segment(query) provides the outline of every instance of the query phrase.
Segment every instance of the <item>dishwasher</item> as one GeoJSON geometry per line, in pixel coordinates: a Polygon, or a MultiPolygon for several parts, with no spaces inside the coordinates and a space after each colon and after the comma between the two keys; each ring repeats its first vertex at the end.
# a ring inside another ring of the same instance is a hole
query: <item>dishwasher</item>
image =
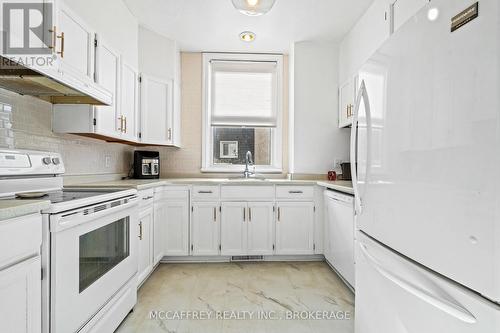
{"type": "Polygon", "coordinates": [[[351,195],[345,194],[332,190],[324,190],[326,226],[325,224],[325,257],[328,262],[342,277],[347,282],[355,289],[355,270],[354,247],[355,240],[354,197],[351,195]]]}

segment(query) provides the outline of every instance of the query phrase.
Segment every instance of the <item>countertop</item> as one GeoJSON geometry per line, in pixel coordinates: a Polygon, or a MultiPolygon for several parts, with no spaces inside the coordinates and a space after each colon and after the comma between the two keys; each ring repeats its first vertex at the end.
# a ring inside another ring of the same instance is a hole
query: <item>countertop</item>
{"type": "Polygon", "coordinates": [[[143,190],[153,188],[160,186],[177,185],[207,185],[211,184],[216,185],[302,185],[317,185],[345,193],[350,194],[354,193],[351,181],[329,181],[307,180],[270,179],[261,180],[257,179],[251,179],[247,180],[241,179],[200,178],[161,178],[163,179],[147,180],[142,180],[132,179],[111,181],[80,184],[75,185],[79,187],[120,187],[134,188],[138,190],[143,190]]]}
{"type": "MultiPolygon", "coordinates": [[[[178,185],[207,185],[209,184],[218,185],[317,185],[348,194],[354,194],[351,181],[334,181],[302,180],[272,179],[261,180],[255,179],[246,180],[242,179],[193,178],[182,178],[167,179],[143,180],[132,179],[100,182],[88,183],[76,185],[78,187],[104,187],[127,188],[133,188],[139,190],[151,189],[159,186],[178,185]]],[[[14,218],[39,212],[45,209],[49,209],[50,201],[46,200],[23,200],[7,199],[5,200],[0,200],[0,220],[4,220],[14,218]]]]}
{"type": "Polygon", "coordinates": [[[0,200],[0,220],[5,220],[31,214],[38,213],[45,209],[49,208],[50,204],[50,200],[24,200],[8,199],[0,200]]]}

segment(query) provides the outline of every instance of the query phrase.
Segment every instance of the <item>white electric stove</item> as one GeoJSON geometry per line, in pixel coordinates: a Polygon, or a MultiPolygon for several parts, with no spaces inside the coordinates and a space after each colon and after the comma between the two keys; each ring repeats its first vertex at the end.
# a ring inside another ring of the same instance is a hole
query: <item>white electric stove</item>
{"type": "Polygon", "coordinates": [[[50,200],[50,208],[43,211],[42,278],[43,306],[43,333],[113,332],[136,303],[137,269],[136,241],[138,212],[137,190],[125,189],[63,187],[64,164],[60,155],[56,153],[16,150],[0,150],[0,199],[23,200],[50,200]]]}

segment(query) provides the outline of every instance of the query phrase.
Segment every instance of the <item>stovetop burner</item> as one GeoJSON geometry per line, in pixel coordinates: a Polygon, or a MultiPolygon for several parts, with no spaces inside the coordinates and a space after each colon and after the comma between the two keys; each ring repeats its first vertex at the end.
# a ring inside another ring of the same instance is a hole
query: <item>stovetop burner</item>
{"type": "MultiPolygon", "coordinates": [[[[48,192],[45,195],[37,197],[40,199],[50,200],[52,204],[66,202],[75,200],[88,198],[105,194],[118,192],[123,190],[121,189],[88,189],[90,190],[69,188],[58,191],[48,192]]],[[[35,198],[29,196],[23,197],[18,197],[17,200],[31,200],[35,198]]]]}

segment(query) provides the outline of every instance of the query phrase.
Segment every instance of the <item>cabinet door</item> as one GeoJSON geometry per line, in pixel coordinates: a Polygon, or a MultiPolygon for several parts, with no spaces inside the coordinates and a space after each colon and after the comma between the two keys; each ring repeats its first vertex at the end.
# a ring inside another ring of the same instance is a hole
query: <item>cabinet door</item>
{"type": "Polygon", "coordinates": [[[162,258],[164,254],[164,246],[166,234],[166,227],[168,211],[168,202],[165,200],[158,202],[155,201],[154,206],[153,229],[153,266],[155,266],[162,258]]]}
{"type": "Polygon", "coordinates": [[[339,94],[339,128],[350,126],[352,123],[352,117],[354,113],[354,103],[355,103],[354,99],[355,91],[354,81],[355,80],[351,79],[345,83],[340,87],[339,94]]]}
{"type": "Polygon", "coordinates": [[[151,236],[152,232],[153,220],[153,207],[149,207],[142,210],[139,215],[138,228],[139,233],[138,236],[138,282],[139,286],[142,283],[152,270],[153,258],[152,238],[151,236]]]}
{"type": "Polygon", "coordinates": [[[7,269],[0,271],[0,332],[33,333],[41,332],[41,281],[40,277],[41,271],[41,260],[39,256],[13,266],[7,269]]]}
{"type": "Polygon", "coordinates": [[[219,214],[217,213],[218,205],[216,202],[199,202],[197,203],[193,203],[192,209],[191,228],[191,253],[196,256],[219,255],[220,235],[220,227],[219,214]]]}
{"type": "Polygon", "coordinates": [[[273,213],[274,204],[270,202],[250,202],[248,205],[248,221],[247,225],[248,241],[247,251],[249,255],[269,255],[273,254],[274,239],[274,211],[273,213]]]}
{"type": "Polygon", "coordinates": [[[95,133],[111,137],[119,138],[121,134],[120,120],[119,115],[119,81],[120,57],[118,53],[109,46],[106,42],[99,38],[96,50],[95,81],[113,94],[113,104],[109,106],[95,106],[95,116],[96,120],[95,127],[95,133]]]}
{"type": "Polygon", "coordinates": [[[123,125],[123,130],[122,137],[127,140],[136,141],[138,140],[138,119],[139,101],[138,82],[139,84],[138,72],[131,66],[126,63],[122,63],[121,79],[122,83],[120,108],[123,125]]]}
{"type": "Polygon", "coordinates": [[[244,202],[223,202],[221,206],[221,255],[225,255],[229,256],[236,255],[247,255],[247,223],[248,219],[247,212],[247,204],[244,202]]]}
{"type": "Polygon", "coordinates": [[[395,32],[406,22],[428,3],[431,1],[429,0],[398,0],[394,3],[392,12],[393,18],[393,31],[395,32]]]}
{"type": "Polygon", "coordinates": [[[164,235],[162,239],[163,243],[164,255],[169,256],[185,256],[189,255],[189,207],[187,199],[183,201],[179,200],[180,201],[170,201],[165,204],[166,213],[164,218],[165,228],[163,231],[164,235]]]}
{"type": "Polygon", "coordinates": [[[302,255],[314,253],[313,246],[314,232],[313,228],[314,224],[314,202],[282,202],[277,204],[276,237],[276,254],[289,255],[302,255]]]}
{"type": "Polygon", "coordinates": [[[141,142],[149,144],[162,144],[167,145],[172,144],[173,137],[172,126],[172,98],[173,92],[172,85],[172,81],[162,80],[145,75],[141,75],[141,142]]]}
{"type": "Polygon", "coordinates": [[[90,28],[76,15],[59,0],[57,14],[58,26],[58,35],[62,36],[58,39],[56,47],[60,50],[59,59],[60,70],[65,77],[69,76],[86,84],[93,82],[93,72],[94,68],[93,64],[94,56],[94,35],[90,28]]]}

